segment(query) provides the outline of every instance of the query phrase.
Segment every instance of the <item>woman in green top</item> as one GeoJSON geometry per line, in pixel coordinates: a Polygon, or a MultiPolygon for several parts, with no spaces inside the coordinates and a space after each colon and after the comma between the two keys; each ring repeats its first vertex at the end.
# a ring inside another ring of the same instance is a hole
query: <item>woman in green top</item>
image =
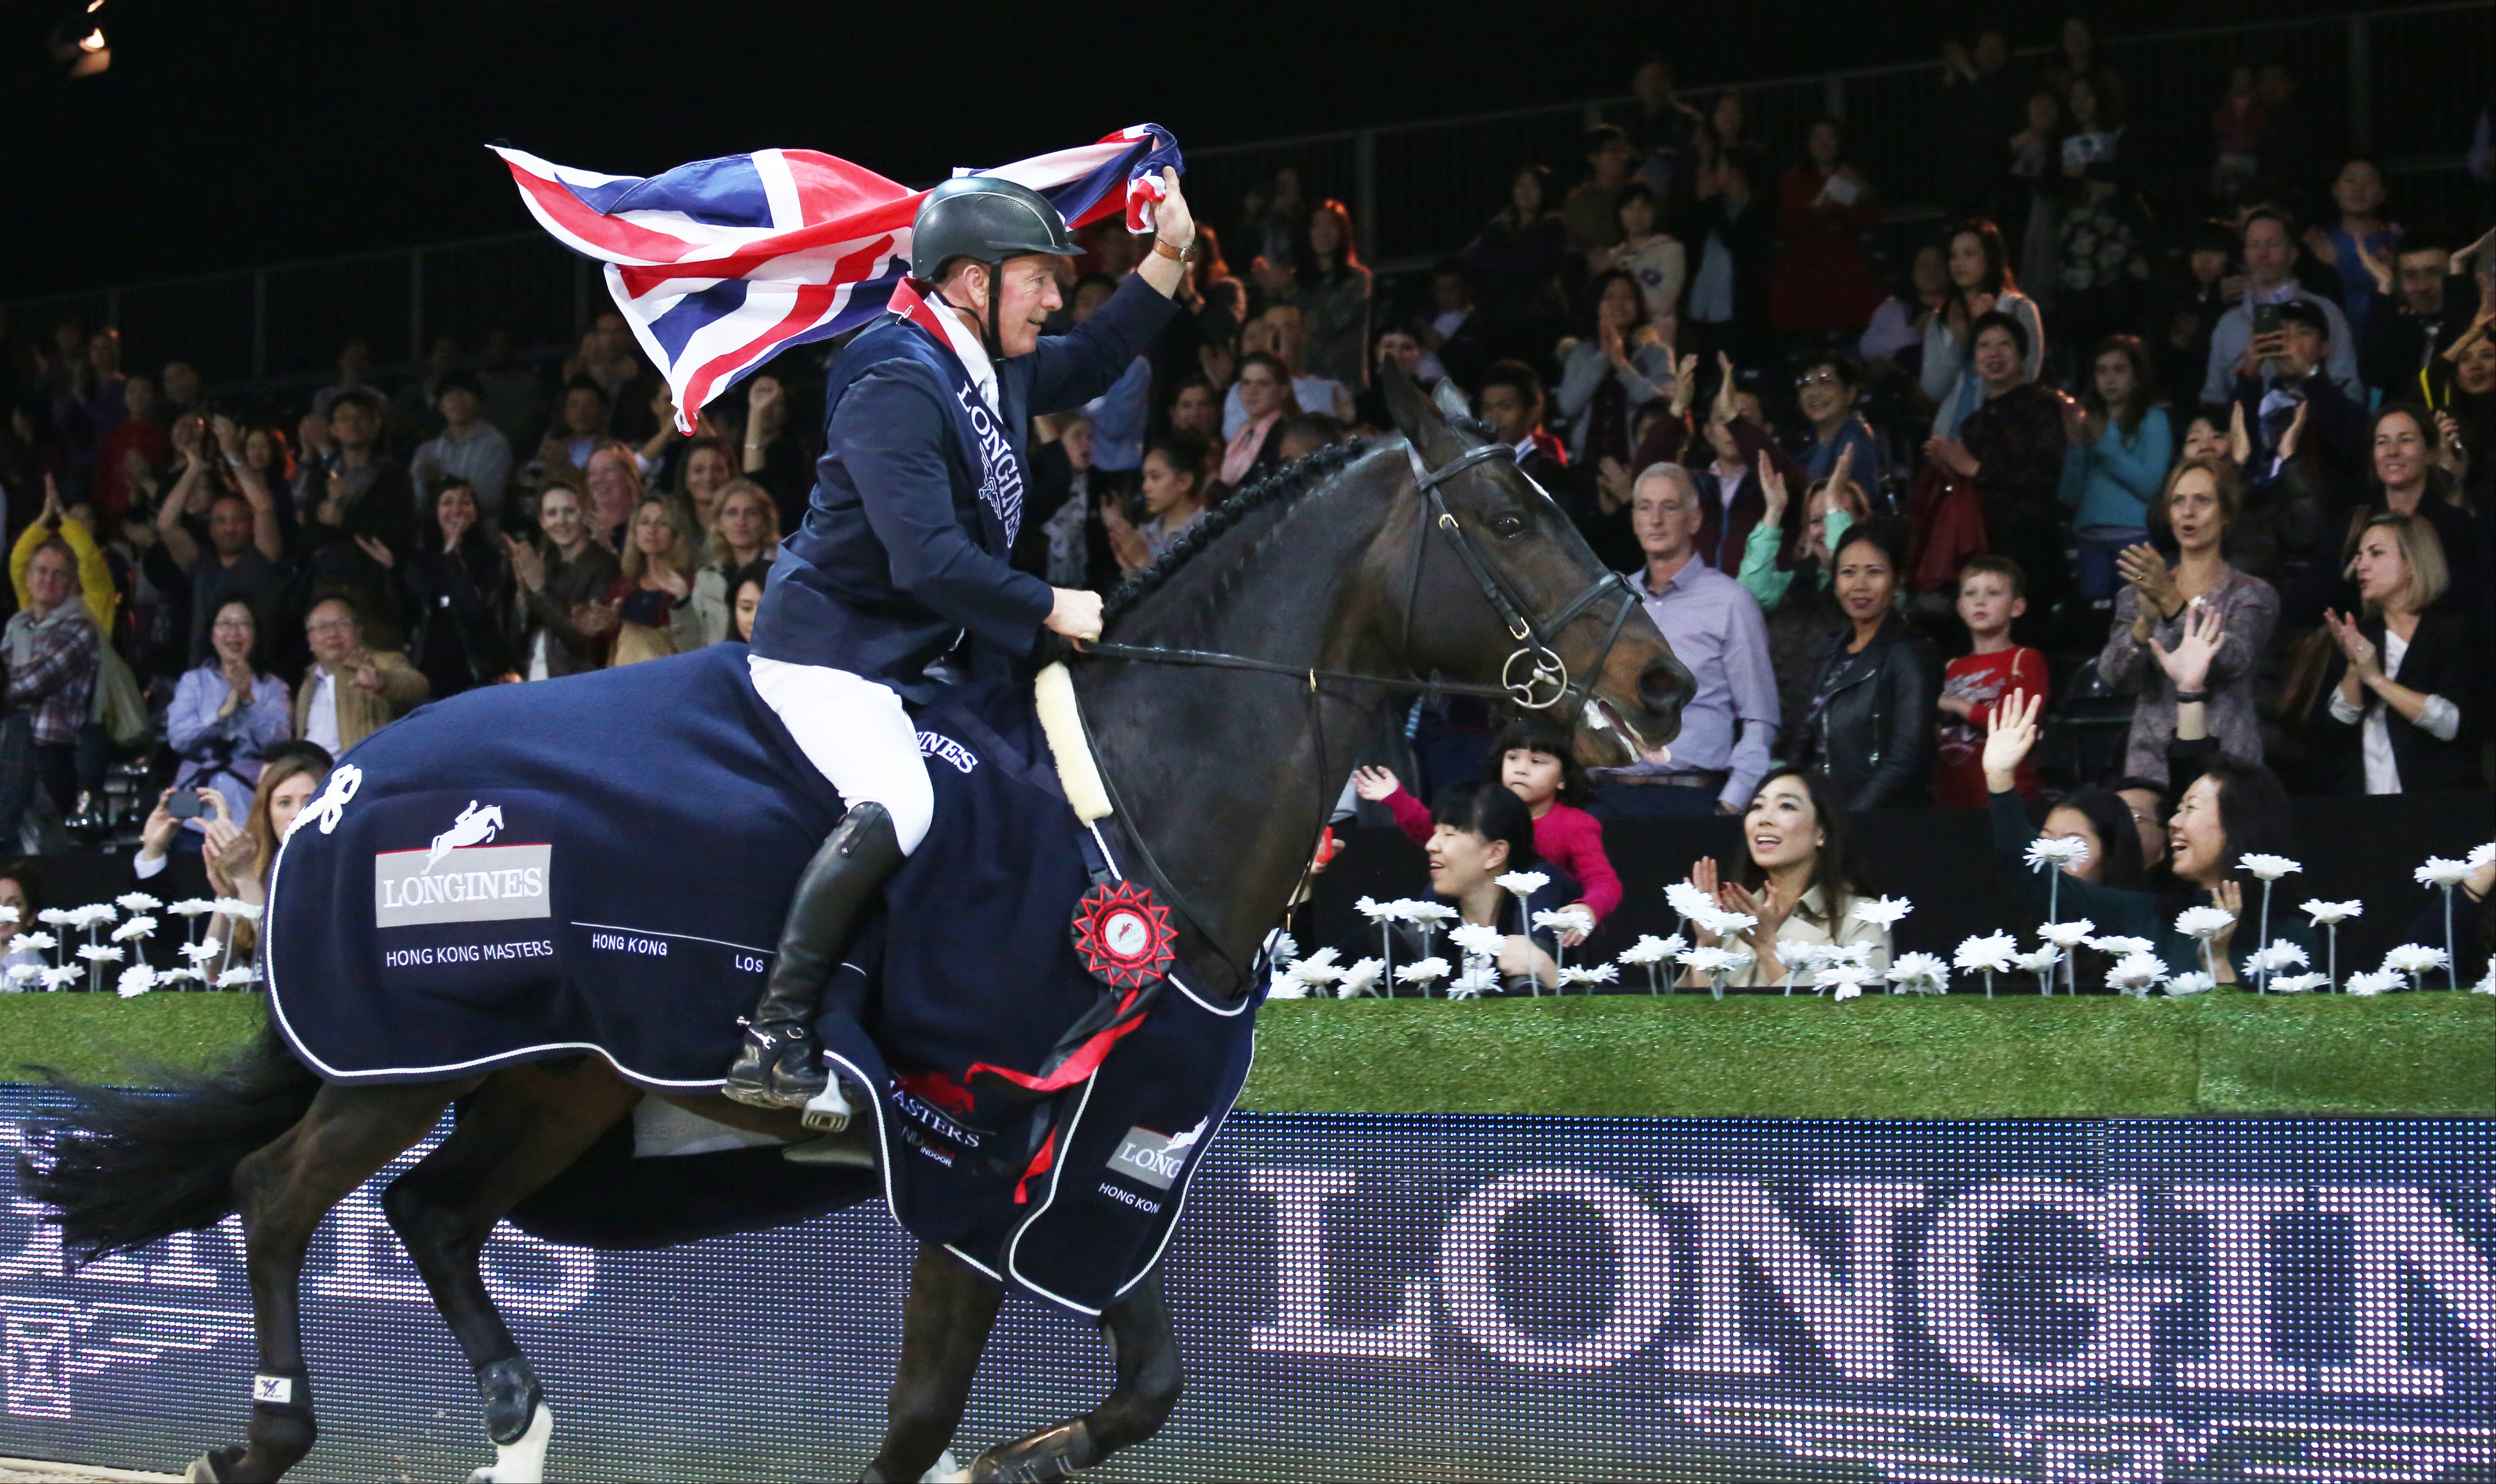
{"type": "MultiPolygon", "coordinates": [[[[2288,854],[2293,845],[2286,791],[2270,771],[2223,757],[2205,733],[2204,692],[2211,661],[2228,639],[2217,612],[2195,609],[2173,652],[2153,640],[2153,650],[2178,694],[2177,731],[2168,757],[2175,781],[2185,786],[2168,828],[2171,879],[2164,889],[2121,890],[2066,875],[2059,883],[2058,908],[2063,920],[2090,919],[2098,936],[2139,937],[2175,973],[2213,969],[2218,984],[2234,984],[2243,976],[2230,946],[2253,931],[2240,932],[2247,904],[2259,905],[2259,886],[2238,862],[2248,853],[2288,854]],[[2230,912],[2238,920],[2213,938],[2206,963],[2200,943],[2174,930],[2175,916],[2185,908],[2207,903],[2230,912]]],[[[2035,745],[2043,697],[2014,693],[1990,720],[1981,762],[1989,795],[1994,841],[2024,902],[2042,913],[2047,904],[2047,879],[2027,869],[2021,858],[2038,836],[2015,790],[2015,768],[2035,745]]],[[[2289,910],[2272,914],[2272,941],[2290,941],[2311,952],[2311,941],[2289,910]]]]}

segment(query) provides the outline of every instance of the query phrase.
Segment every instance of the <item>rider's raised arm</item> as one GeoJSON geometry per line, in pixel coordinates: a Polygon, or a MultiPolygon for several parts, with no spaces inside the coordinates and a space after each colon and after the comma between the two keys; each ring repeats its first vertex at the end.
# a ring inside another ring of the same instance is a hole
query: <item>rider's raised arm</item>
{"type": "Polygon", "coordinates": [[[1031,358],[1034,366],[1028,408],[1036,415],[1076,407],[1107,391],[1149,345],[1175,309],[1170,295],[1155,288],[1140,271],[1129,274],[1113,294],[1091,316],[1065,335],[1041,337],[1031,358]]]}
{"type": "Polygon", "coordinates": [[[892,583],[941,615],[980,636],[1020,652],[1033,642],[1055,602],[1049,584],[988,554],[963,526],[953,508],[945,451],[955,436],[933,384],[903,372],[880,370],[861,379],[844,394],[829,423],[828,444],[839,451],[873,532],[889,557],[892,583]]]}

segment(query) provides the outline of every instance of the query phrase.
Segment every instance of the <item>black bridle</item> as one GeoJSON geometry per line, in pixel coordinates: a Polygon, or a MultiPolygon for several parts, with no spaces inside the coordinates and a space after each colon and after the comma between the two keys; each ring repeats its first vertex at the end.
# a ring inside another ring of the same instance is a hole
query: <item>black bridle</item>
{"type": "MultiPolygon", "coordinates": [[[[1548,710],[1576,696],[1582,707],[1594,700],[1593,679],[1575,680],[1547,640],[1608,599],[1617,603],[1587,676],[1599,678],[1619,634],[1641,602],[1627,578],[1607,571],[1548,618],[1537,619],[1503,576],[1484,560],[1444,500],[1439,485],[1492,459],[1513,457],[1511,447],[1494,443],[1476,447],[1435,470],[1425,468],[1408,443],[1425,524],[1443,533],[1492,610],[1517,646],[1503,666],[1500,684],[1450,682],[1420,675],[1410,663],[1413,621],[1429,542],[1425,537],[1415,543],[1414,567],[1402,612],[1402,643],[1408,674],[1392,677],[1298,665],[1223,651],[1094,641],[1076,648],[1077,655],[1158,664],[1225,668],[1284,675],[1304,681],[1321,771],[1325,755],[1321,686],[1330,683],[1506,698],[1528,710],[1548,710]]],[[[1221,945],[1137,829],[1104,760],[1095,758],[1108,800],[1144,873],[1179,915],[1233,973],[1240,995],[1248,992],[1252,976],[1221,945]]],[[[1320,776],[1318,808],[1321,825],[1336,795],[1320,776]]],[[[1150,995],[1139,997],[1131,1013],[1142,1013],[1150,995]]]]}
{"type": "Polygon", "coordinates": [[[1429,541],[1416,541],[1413,572],[1402,609],[1401,634],[1407,674],[1391,676],[1297,665],[1222,651],[1095,641],[1079,645],[1078,654],[1142,662],[1241,669],[1305,678],[1313,691],[1322,681],[1508,699],[1525,710],[1548,710],[1574,698],[1582,705],[1594,698],[1595,683],[1631,614],[1642,605],[1627,577],[1607,571],[1548,618],[1538,619],[1501,574],[1485,561],[1444,500],[1440,487],[1447,480],[1494,459],[1513,456],[1510,447],[1494,443],[1475,447],[1434,471],[1423,468],[1416,451],[1413,458],[1424,523],[1444,535],[1496,617],[1519,647],[1510,654],[1498,684],[1456,682],[1422,676],[1411,663],[1413,625],[1429,541]],[[1573,679],[1566,662],[1553,650],[1548,639],[1608,599],[1617,604],[1585,679],[1573,679]]]}

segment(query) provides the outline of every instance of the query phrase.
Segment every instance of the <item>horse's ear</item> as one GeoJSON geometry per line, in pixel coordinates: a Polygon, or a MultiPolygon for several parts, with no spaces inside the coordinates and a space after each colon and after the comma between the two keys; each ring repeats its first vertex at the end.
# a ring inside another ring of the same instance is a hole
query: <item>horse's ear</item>
{"type": "MultiPolygon", "coordinates": [[[[1442,461],[1463,451],[1465,443],[1447,422],[1446,402],[1424,394],[1415,381],[1389,359],[1378,368],[1390,417],[1398,428],[1430,462],[1442,461]]],[[[1465,412],[1459,392],[1454,405],[1458,416],[1465,412]]],[[[1445,380],[1441,384],[1443,395],[1451,386],[1445,380]]]]}
{"type": "Polygon", "coordinates": [[[1451,377],[1442,377],[1433,390],[1432,399],[1444,416],[1450,418],[1470,417],[1471,410],[1462,392],[1458,389],[1451,377]]]}

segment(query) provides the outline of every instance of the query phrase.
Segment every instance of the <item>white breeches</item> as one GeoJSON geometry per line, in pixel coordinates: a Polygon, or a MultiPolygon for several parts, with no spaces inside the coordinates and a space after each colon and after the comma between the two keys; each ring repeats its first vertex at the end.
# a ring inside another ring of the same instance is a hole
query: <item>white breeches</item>
{"type": "Polygon", "coordinates": [[[872,801],[887,809],[903,853],[915,850],[932,824],[933,797],[916,729],[898,695],[889,688],[846,671],[749,656],[750,674],[759,695],[788,727],[809,760],[839,790],[847,807],[872,801]]]}

